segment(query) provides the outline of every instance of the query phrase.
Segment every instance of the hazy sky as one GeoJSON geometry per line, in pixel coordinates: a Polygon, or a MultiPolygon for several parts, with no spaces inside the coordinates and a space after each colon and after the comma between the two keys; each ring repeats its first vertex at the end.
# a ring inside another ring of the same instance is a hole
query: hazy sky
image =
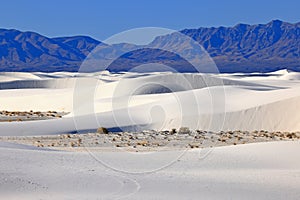
{"type": "Polygon", "coordinates": [[[265,23],[273,19],[279,19],[290,22],[300,22],[300,0],[249,0],[245,1],[241,0],[220,0],[218,1],[212,0],[139,0],[52,0],[1,0],[0,15],[0,28],[13,28],[23,30],[35,31],[50,37],[58,36],[79,35],[88,35],[100,40],[103,40],[112,35],[125,30],[133,28],[150,26],[167,28],[179,30],[186,28],[208,27],[215,26],[231,26],[240,23],[248,23],[252,24],[265,23]]]}

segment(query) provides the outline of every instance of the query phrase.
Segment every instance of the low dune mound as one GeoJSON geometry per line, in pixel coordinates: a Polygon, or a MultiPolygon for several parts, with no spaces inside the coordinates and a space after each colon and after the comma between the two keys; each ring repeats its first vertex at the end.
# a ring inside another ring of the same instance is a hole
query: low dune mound
{"type": "Polygon", "coordinates": [[[176,92],[192,90],[212,87],[219,86],[244,86],[250,88],[252,87],[257,88],[262,88],[268,90],[276,89],[276,87],[271,86],[263,84],[258,84],[254,82],[241,81],[224,78],[209,74],[194,74],[186,73],[188,74],[172,73],[167,74],[156,74],[148,75],[143,77],[141,76],[137,78],[127,78],[121,79],[117,82],[111,84],[115,84],[115,96],[122,96],[130,94],[132,95],[151,94],[155,94],[176,92]]]}
{"type": "Polygon", "coordinates": [[[300,73],[296,72],[289,72],[281,76],[282,79],[287,80],[296,80],[300,81],[300,73]]]}
{"type": "Polygon", "coordinates": [[[57,89],[66,88],[70,88],[74,87],[76,79],[72,78],[56,78],[56,79],[36,80],[19,80],[3,82],[0,85],[0,90],[15,89],[29,89],[48,88],[57,89]]]}
{"type": "Polygon", "coordinates": [[[123,75],[121,74],[111,74],[106,71],[101,72],[91,73],[78,73],[66,72],[44,73],[37,72],[33,73],[9,72],[4,72],[0,73],[0,90],[17,89],[37,89],[42,88],[57,89],[70,88],[74,88],[78,79],[82,79],[93,82],[95,79],[102,83],[118,81],[123,75]]]}
{"type": "Polygon", "coordinates": [[[40,77],[32,73],[18,72],[0,72],[0,82],[14,81],[19,80],[37,80],[41,79],[40,77]]]}

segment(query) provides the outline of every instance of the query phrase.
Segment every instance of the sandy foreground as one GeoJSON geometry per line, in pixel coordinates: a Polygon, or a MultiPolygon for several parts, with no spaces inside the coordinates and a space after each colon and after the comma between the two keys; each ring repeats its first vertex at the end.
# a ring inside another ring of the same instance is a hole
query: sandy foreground
{"type": "Polygon", "coordinates": [[[258,143],[239,145],[235,145],[203,149],[177,150],[153,152],[138,152],[84,151],[80,152],[58,151],[9,143],[0,142],[0,173],[1,177],[0,184],[0,194],[3,199],[126,199],[300,199],[300,158],[298,153],[300,149],[300,141],[281,141],[277,142],[258,143]]]}
{"type": "Polygon", "coordinates": [[[186,128],[182,128],[178,131],[161,131],[123,132],[107,133],[100,129],[96,133],[78,134],[67,134],[43,136],[0,136],[0,157],[2,161],[0,165],[0,196],[4,199],[142,199],[296,199],[300,198],[300,157],[298,153],[300,149],[300,132],[236,131],[221,132],[217,133],[204,131],[190,131],[186,128]]]}

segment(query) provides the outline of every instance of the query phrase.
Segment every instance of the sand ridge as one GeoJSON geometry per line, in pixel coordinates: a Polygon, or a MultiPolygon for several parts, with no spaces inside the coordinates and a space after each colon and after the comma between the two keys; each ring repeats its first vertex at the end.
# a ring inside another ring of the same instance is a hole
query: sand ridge
{"type": "Polygon", "coordinates": [[[45,120],[34,123],[0,123],[1,135],[26,135],[29,131],[33,135],[49,135],[80,131],[87,129],[96,129],[100,126],[109,128],[120,127],[126,131],[130,131],[140,127],[140,130],[169,130],[173,128],[188,127],[193,130],[204,130],[216,132],[234,130],[252,131],[257,130],[280,131],[294,132],[300,130],[300,124],[297,120],[300,114],[293,111],[298,109],[300,104],[298,72],[280,71],[262,74],[257,73],[247,74],[194,74],[186,73],[182,74],[174,73],[110,73],[106,71],[93,73],[67,73],[63,72],[55,73],[2,73],[1,76],[11,78],[15,77],[15,81],[0,80],[0,85],[10,84],[10,89],[6,88],[0,89],[0,110],[6,110],[23,112],[32,110],[36,112],[45,112],[50,111],[70,113],[57,120],[45,120]],[[89,94],[81,95],[88,90],[89,94]],[[28,88],[21,88],[27,84],[28,88]],[[68,82],[73,84],[62,84],[68,82]],[[80,102],[91,102],[86,104],[80,102]]]}

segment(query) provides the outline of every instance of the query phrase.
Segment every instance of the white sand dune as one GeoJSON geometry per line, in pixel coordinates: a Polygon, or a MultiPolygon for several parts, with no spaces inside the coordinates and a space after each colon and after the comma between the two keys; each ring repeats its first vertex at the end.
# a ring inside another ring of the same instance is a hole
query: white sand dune
{"type": "Polygon", "coordinates": [[[116,153],[109,152],[93,153],[93,158],[88,152],[76,153],[53,151],[28,150],[5,147],[0,147],[0,158],[6,162],[0,162],[0,189],[1,199],[114,199],[273,199],[300,199],[300,158],[298,153],[300,149],[300,142],[274,142],[223,147],[215,148],[211,151],[199,150],[190,150],[178,158],[179,152],[173,151],[150,153],[146,154],[122,152],[116,153]],[[160,169],[167,161],[170,166],[160,169]],[[175,157],[175,161],[166,159],[166,157],[175,157]],[[101,162],[105,162],[108,166],[104,166],[101,162]],[[148,160],[142,159],[146,157],[148,160]],[[128,171],[126,173],[120,171],[128,171]]]}
{"type": "Polygon", "coordinates": [[[29,134],[33,135],[54,134],[65,132],[73,132],[77,130],[92,129],[102,126],[110,128],[115,127],[125,127],[130,130],[151,129],[157,129],[161,130],[188,126],[193,129],[203,129],[216,131],[233,129],[246,130],[254,130],[261,129],[273,131],[298,131],[300,127],[299,116],[294,110],[298,110],[300,103],[300,82],[298,78],[300,73],[283,70],[266,74],[191,74],[161,73],[127,73],[111,74],[107,71],[94,73],[67,73],[63,72],[51,73],[1,73],[0,86],[0,110],[10,110],[27,111],[31,110],[44,111],[50,110],[70,112],[72,113],[58,120],[0,123],[0,135],[24,135],[29,134]]]}
{"type": "Polygon", "coordinates": [[[0,72],[0,78],[1,82],[13,81],[18,80],[39,80],[40,78],[41,77],[34,75],[36,74],[31,73],[19,72],[0,72]]]}
{"type": "MultiPolygon", "coordinates": [[[[185,74],[163,73],[125,73],[111,74],[107,71],[95,73],[0,73],[0,110],[21,111],[45,111],[49,110],[71,112],[59,119],[17,122],[0,122],[0,136],[35,135],[46,135],[89,130],[103,126],[109,128],[121,128],[125,130],[157,129],[162,130],[187,126],[193,129],[218,130],[257,130],[262,129],[272,131],[300,131],[300,111],[300,73],[281,71],[265,74],[185,74]]],[[[122,152],[113,150],[101,152],[73,152],[42,150],[36,147],[5,142],[0,142],[0,199],[300,199],[300,159],[299,154],[300,144],[297,140],[288,142],[272,142],[183,151],[172,150],[155,152],[122,152]]]]}

